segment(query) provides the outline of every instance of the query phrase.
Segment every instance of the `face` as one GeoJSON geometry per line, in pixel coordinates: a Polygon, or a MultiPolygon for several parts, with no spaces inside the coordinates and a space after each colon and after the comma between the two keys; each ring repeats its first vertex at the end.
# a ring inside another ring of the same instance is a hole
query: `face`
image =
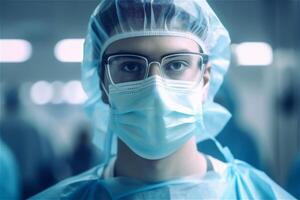
{"type": "MultiPolygon", "coordinates": [[[[176,73],[183,68],[186,62],[180,63],[174,63],[175,57],[171,55],[180,55],[181,59],[185,53],[202,53],[201,49],[197,43],[191,39],[174,36],[146,36],[142,37],[136,37],[119,40],[111,44],[106,50],[104,54],[104,58],[110,55],[132,54],[143,56],[137,62],[135,57],[135,63],[140,64],[148,61],[149,66],[148,73],[140,71],[142,79],[145,73],[147,77],[155,75],[166,76],[177,79],[176,73]],[[162,63],[160,67],[158,62],[162,63]]],[[[113,81],[116,83],[120,82],[133,81],[133,76],[131,77],[128,72],[131,74],[138,68],[132,64],[129,67],[125,65],[122,69],[123,75],[114,75],[113,81]]],[[[190,67],[184,74],[180,76],[180,80],[194,80],[199,78],[199,68],[196,67],[192,68],[190,67]]],[[[108,86],[111,82],[106,71],[104,77],[104,86],[107,92],[108,90],[108,86]]],[[[192,58],[188,58],[185,55],[184,59],[195,63],[198,57],[192,55],[192,58]]],[[[209,74],[208,75],[209,68],[204,73],[204,83],[208,82],[209,74]]],[[[102,90],[102,100],[106,103],[108,103],[106,94],[102,90]]],[[[119,62],[117,58],[113,58],[110,67],[119,62]]],[[[111,73],[120,74],[115,72],[120,69],[118,69],[111,67],[110,70],[111,73]]],[[[133,58],[128,57],[127,60],[132,63],[133,58]]]]}

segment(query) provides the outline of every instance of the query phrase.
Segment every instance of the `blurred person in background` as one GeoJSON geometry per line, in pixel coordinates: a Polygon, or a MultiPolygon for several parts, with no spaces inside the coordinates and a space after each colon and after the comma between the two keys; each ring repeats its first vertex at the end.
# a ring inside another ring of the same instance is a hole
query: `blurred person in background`
{"type": "MultiPolygon", "coordinates": [[[[232,117],[229,121],[224,128],[216,138],[223,145],[229,147],[232,153],[236,158],[244,161],[250,164],[256,168],[260,169],[262,168],[260,159],[260,155],[255,141],[251,134],[251,131],[241,126],[238,121],[237,116],[238,112],[237,107],[237,101],[235,93],[233,88],[228,80],[226,80],[221,87],[217,94],[216,93],[215,101],[228,109],[232,113],[232,117]]],[[[198,143],[198,149],[202,152],[224,161],[225,159],[220,152],[215,144],[211,140],[207,140],[202,142],[198,143]]]]}
{"type": "Polygon", "coordinates": [[[10,150],[7,146],[7,145],[2,142],[1,137],[0,140],[0,199],[3,200],[16,200],[20,199],[20,192],[19,167],[18,167],[15,159],[14,156],[10,150]]]}
{"type": "Polygon", "coordinates": [[[92,142],[91,137],[90,129],[87,125],[83,124],[81,124],[77,129],[76,128],[77,132],[75,135],[75,143],[73,149],[69,158],[68,161],[71,169],[72,175],[76,175],[85,171],[95,166],[103,161],[103,155],[102,155],[100,150],[96,148],[92,142]]]}
{"type": "Polygon", "coordinates": [[[16,159],[17,164],[20,170],[21,184],[21,198],[27,198],[51,185],[55,183],[55,179],[53,175],[53,170],[52,166],[53,156],[52,148],[48,139],[38,132],[37,128],[34,125],[29,119],[24,117],[22,110],[17,87],[8,87],[4,93],[4,108],[2,109],[4,112],[0,121],[0,136],[3,141],[11,150],[16,159]]]}
{"type": "Polygon", "coordinates": [[[299,152],[292,166],[288,177],[287,186],[287,191],[288,191],[298,199],[300,199],[300,152],[299,152]]]}
{"type": "Polygon", "coordinates": [[[105,158],[103,163],[75,177],[66,180],[31,198],[34,199],[179,199],[295,199],[262,172],[242,161],[235,159],[228,148],[224,148],[215,138],[230,118],[230,113],[222,106],[214,102],[214,97],[222,83],[229,65],[230,51],[230,41],[229,34],[207,2],[203,0],[175,1],[171,0],[142,1],[119,0],[102,0],[90,18],[86,40],[82,68],[82,82],[89,98],[86,103],[87,110],[91,116],[99,134],[105,139],[96,143],[103,143],[105,158]],[[224,162],[198,151],[197,143],[207,139],[213,140],[225,158],[224,162]]]}

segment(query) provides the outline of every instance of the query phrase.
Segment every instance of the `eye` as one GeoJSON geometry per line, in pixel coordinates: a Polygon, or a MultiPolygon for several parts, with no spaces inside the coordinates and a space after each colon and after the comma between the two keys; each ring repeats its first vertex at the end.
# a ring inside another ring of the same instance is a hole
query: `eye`
{"type": "Polygon", "coordinates": [[[140,63],[134,62],[126,62],[122,64],[121,65],[120,67],[121,71],[129,72],[130,73],[134,73],[138,72],[142,70],[142,65],[140,63]]]}
{"type": "Polygon", "coordinates": [[[173,61],[169,63],[168,63],[165,68],[166,71],[173,72],[180,72],[184,70],[189,66],[187,62],[183,61],[173,61]]]}

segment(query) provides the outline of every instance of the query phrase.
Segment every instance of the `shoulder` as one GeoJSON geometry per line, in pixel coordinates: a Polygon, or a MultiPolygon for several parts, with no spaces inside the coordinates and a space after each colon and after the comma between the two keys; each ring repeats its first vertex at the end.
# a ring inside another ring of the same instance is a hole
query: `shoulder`
{"type": "Polygon", "coordinates": [[[101,178],[103,171],[103,165],[99,165],[81,174],[67,179],[62,181],[46,190],[30,198],[30,200],[51,199],[69,199],[69,196],[73,193],[77,193],[77,191],[84,189],[88,184],[90,188],[90,186],[96,183],[99,178],[101,178]]]}
{"type": "Polygon", "coordinates": [[[228,165],[226,164],[228,163],[225,163],[211,156],[208,156],[208,157],[212,164],[213,168],[215,172],[221,173],[225,171],[228,165]]]}
{"type": "Polygon", "coordinates": [[[279,185],[275,182],[263,172],[253,167],[247,163],[243,161],[236,159],[229,163],[225,163],[226,166],[224,171],[222,173],[223,177],[227,179],[226,180],[227,184],[225,192],[223,196],[226,199],[296,199],[289,194],[279,185]]]}
{"type": "Polygon", "coordinates": [[[18,197],[18,191],[19,173],[17,165],[15,158],[13,154],[10,150],[8,146],[1,141],[1,138],[0,141],[0,180],[5,180],[5,182],[0,181],[0,189],[1,187],[0,199],[13,199],[18,197]]]}

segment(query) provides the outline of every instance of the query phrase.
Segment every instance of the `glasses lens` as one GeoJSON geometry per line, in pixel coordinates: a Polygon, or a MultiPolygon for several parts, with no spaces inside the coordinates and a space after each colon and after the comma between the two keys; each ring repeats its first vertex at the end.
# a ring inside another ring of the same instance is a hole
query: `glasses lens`
{"type": "Polygon", "coordinates": [[[197,81],[202,73],[203,69],[203,59],[201,55],[193,54],[177,54],[175,55],[171,55],[164,58],[162,62],[161,67],[164,77],[168,79],[178,80],[191,81],[197,81]]]}
{"type": "Polygon", "coordinates": [[[121,83],[125,82],[136,81],[144,79],[146,71],[147,65],[147,61],[141,57],[128,55],[116,55],[118,56],[113,56],[108,59],[108,67],[111,79],[113,79],[111,81],[116,84],[117,83],[121,83]]]}

